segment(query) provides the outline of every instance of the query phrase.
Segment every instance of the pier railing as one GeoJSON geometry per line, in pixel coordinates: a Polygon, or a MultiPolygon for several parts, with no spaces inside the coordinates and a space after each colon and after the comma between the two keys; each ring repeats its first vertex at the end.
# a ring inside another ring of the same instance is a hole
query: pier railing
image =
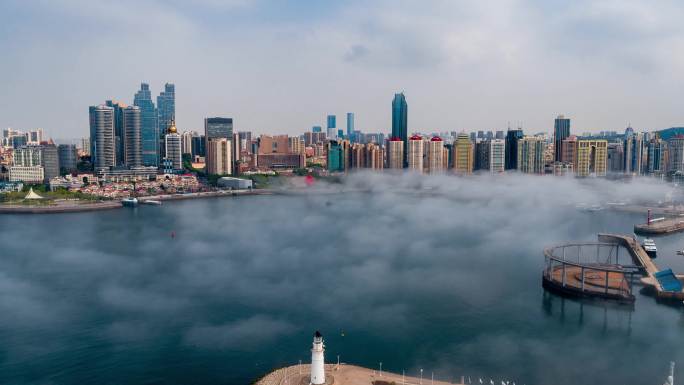
{"type": "Polygon", "coordinates": [[[614,243],[593,242],[591,243],[569,243],[544,249],[545,265],[543,276],[545,284],[564,292],[584,296],[594,296],[620,299],[633,301],[632,288],[634,277],[640,269],[632,264],[631,256],[621,245],[614,243]],[[622,259],[625,263],[621,264],[620,249],[623,253],[622,259]]]}

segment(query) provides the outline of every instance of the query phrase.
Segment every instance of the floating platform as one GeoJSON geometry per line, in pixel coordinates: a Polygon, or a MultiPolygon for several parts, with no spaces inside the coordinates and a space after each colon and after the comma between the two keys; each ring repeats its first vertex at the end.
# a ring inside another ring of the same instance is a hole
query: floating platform
{"type": "Polygon", "coordinates": [[[570,243],[545,249],[545,267],[542,282],[544,288],[561,294],[583,298],[600,298],[614,300],[623,303],[632,303],[636,300],[632,292],[632,287],[635,277],[639,272],[638,267],[633,265],[620,265],[619,260],[621,246],[615,243],[593,242],[595,243],[570,243]]]}

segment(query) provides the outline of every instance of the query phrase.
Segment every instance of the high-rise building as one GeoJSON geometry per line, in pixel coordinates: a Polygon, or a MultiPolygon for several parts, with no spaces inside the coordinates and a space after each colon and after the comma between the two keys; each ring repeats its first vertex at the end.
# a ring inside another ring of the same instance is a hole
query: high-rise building
{"type": "Polygon", "coordinates": [[[562,157],[562,144],[563,140],[570,136],[570,119],[566,118],[562,115],[560,115],[555,119],[554,126],[554,142],[555,146],[554,159],[557,162],[563,162],[562,157]]]}
{"type": "Polygon", "coordinates": [[[408,169],[414,172],[423,173],[423,159],[424,149],[423,138],[419,135],[412,135],[408,140],[407,151],[405,151],[408,157],[408,169]]]}
{"type": "Polygon", "coordinates": [[[59,144],[58,147],[59,162],[60,168],[60,173],[72,173],[77,171],[77,165],[78,159],[76,146],[72,144],[59,144]]]}
{"type": "Polygon", "coordinates": [[[205,118],[205,137],[207,141],[211,139],[225,138],[231,141],[233,134],[233,118],[212,117],[214,118],[205,118]]]}
{"type": "Polygon", "coordinates": [[[628,127],[626,130],[623,149],[624,153],[624,169],[625,173],[635,175],[640,175],[642,172],[643,148],[643,139],[641,133],[634,133],[632,128],[628,127]]]}
{"type": "Polygon", "coordinates": [[[489,168],[490,172],[497,173],[504,172],[505,168],[505,140],[497,138],[489,141],[489,168]]]}
{"type": "Polygon", "coordinates": [[[56,145],[50,141],[50,143],[41,145],[40,147],[41,151],[41,164],[44,169],[44,174],[45,180],[47,183],[50,179],[60,176],[60,171],[59,156],[58,149],[56,145]]]}
{"type": "Polygon", "coordinates": [[[605,176],[607,168],[607,148],[608,142],[605,140],[577,140],[577,158],[575,171],[577,176],[581,177],[596,176],[605,176]]]}
{"type": "Polygon", "coordinates": [[[192,142],[192,155],[193,157],[197,156],[204,157],[206,156],[206,143],[205,136],[203,135],[195,134],[197,135],[193,135],[192,142]]]}
{"type": "Polygon", "coordinates": [[[327,167],[328,171],[333,172],[342,172],[346,170],[345,165],[345,152],[341,141],[334,140],[330,140],[327,144],[326,159],[327,157],[327,167]]]}
{"type": "Polygon", "coordinates": [[[473,170],[473,145],[467,133],[459,133],[453,146],[454,150],[454,172],[461,174],[470,174],[473,170]]]}
{"type": "Polygon", "coordinates": [[[86,156],[90,156],[91,154],[90,150],[91,152],[90,138],[87,138],[83,137],[85,138],[81,138],[81,142],[80,151],[81,149],[83,155],[86,156]]]}
{"type": "Polygon", "coordinates": [[[312,132],[314,133],[318,133],[322,132],[322,127],[320,126],[314,126],[313,125],[311,133],[312,132]]]}
{"type": "Polygon", "coordinates": [[[181,135],[181,152],[183,155],[187,154],[192,155],[192,140],[194,135],[197,135],[197,133],[190,131],[184,131],[181,135]]]}
{"type": "Polygon", "coordinates": [[[165,150],[166,158],[169,162],[173,170],[183,170],[182,160],[181,137],[177,132],[177,129],[173,121],[169,128],[165,137],[165,150]]]}
{"type": "Polygon", "coordinates": [[[560,160],[555,160],[558,162],[567,163],[576,166],[577,156],[577,136],[571,135],[566,138],[562,140],[561,149],[560,160]]]}
{"type": "Polygon", "coordinates": [[[206,165],[207,173],[211,175],[228,175],[232,173],[232,169],[231,140],[223,137],[213,138],[207,140],[206,155],[206,165]]]}
{"type": "Polygon", "coordinates": [[[157,111],[154,104],[149,86],[147,83],[141,83],[141,87],[134,97],[134,105],[140,108],[141,114],[141,138],[142,162],[144,166],[159,167],[159,140],[160,136],[159,132],[157,111]]]}
{"type": "Polygon", "coordinates": [[[444,142],[439,136],[435,136],[430,139],[428,147],[427,159],[428,165],[428,173],[433,174],[437,174],[445,172],[444,164],[445,166],[444,157],[444,142]]]}
{"type": "Polygon", "coordinates": [[[93,106],[89,107],[90,127],[90,150],[92,162],[96,171],[100,171],[116,165],[115,141],[114,132],[114,108],[103,105],[93,106]]]}
{"type": "Polygon", "coordinates": [[[33,130],[28,133],[28,143],[33,144],[40,144],[43,140],[43,130],[42,128],[38,128],[34,130],[33,130]]]}
{"type": "Polygon", "coordinates": [[[125,164],[124,141],[124,110],[127,106],[123,103],[111,100],[106,100],[105,105],[113,108],[114,141],[115,151],[115,161],[117,166],[121,166],[125,164]]]}
{"type": "Polygon", "coordinates": [[[647,173],[654,175],[664,175],[667,171],[667,161],[668,155],[667,142],[666,142],[659,138],[653,138],[648,142],[647,153],[647,165],[646,169],[647,173]]]}
{"type": "Polygon", "coordinates": [[[608,143],[607,152],[607,173],[622,173],[624,170],[623,147],[623,144],[618,142],[619,143],[608,143]]]}
{"type": "Polygon", "coordinates": [[[544,153],[545,143],[543,138],[535,136],[526,136],[518,140],[517,147],[517,170],[524,173],[543,174],[544,172],[544,153]]]}
{"type": "Polygon", "coordinates": [[[524,135],[522,129],[517,129],[513,130],[509,129],[506,136],[506,143],[505,147],[506,151],[506,170],[516,169],[518,164],[517,156],[518,154],[518,143],[519,139],[522,139],[524,135]]]}
{"type": "Polygon", "coordinates": [[[162,138],[166,135],[168,130],[175,119],[175,85],[171,83],[166,83],[164,89],[157,98],[158,120],[159,131],[162,138]]]}
{"type": "Polygon", "coordinates": [[[347,128],[346,126],[347,131],[346,133],[348,138],[351,139],[353,135],[354,131],[354,113],[350,112],[346,114],[347,124],[347,128]]]}
{"type": "Polygon", "coordinates": [[[402,169],[404,166],[404,143],[401,139],[397,138],[392,138],[388,140],[387,149],[387,164],[388,168],[393,169],[402,169]]]}
{"type": "Polygon", "coordinates": [[[141,111],[140,107],[134,106],[127,106],[123,111],[124,155],[124,162],[127,167],[139,167],[143,165],[142,153],[141,130],[141,111]]]}
{"type": "Polygon", "coordinates": [[[668,139],[668,154],[669,152],[668,161],[668,172],[684,172],[684,135],[677,135],[668,139]]]}
{"type": "MultiPolygon", "coordinates": [[[[398,138],[405,143],[409,143],[408,139],[407,110],[408,109],[406,99],[403,93],[396,93],[392,103],[392,131],[391,138],[398,138]]],[[[405,162],[404,167],[408,166],[409,157],[408,154],[409,149],[407,144],[404,149],[404,160],[405,162]]]]}
{"type": "Polygon", "coordinates": [[[336,116],[334,115],[328,115],[327,118],[327,137],[331,139],[337,137],[336,122],[336,116]]]}
{"type": "Polygon", "coordinates": [[[473,171],[480,170],[489,170],[490,166],[490,150],[491,152],[490,140],[480,139],[473,143],[474,150],[473,167],[473,171]]]}

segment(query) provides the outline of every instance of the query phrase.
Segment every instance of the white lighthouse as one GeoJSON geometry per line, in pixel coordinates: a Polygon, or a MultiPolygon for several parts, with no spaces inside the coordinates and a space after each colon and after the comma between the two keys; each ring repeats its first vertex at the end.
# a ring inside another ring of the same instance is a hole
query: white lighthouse
{"type": "Polygon", "coordinates": [[[310,384],[316,385],[325,384],[324,357],[324,347],[322,335],[318,330],[314,334],[313,342],[313,346],[311,350],[312,354],[311,363],[311,375],[310,384]]]}

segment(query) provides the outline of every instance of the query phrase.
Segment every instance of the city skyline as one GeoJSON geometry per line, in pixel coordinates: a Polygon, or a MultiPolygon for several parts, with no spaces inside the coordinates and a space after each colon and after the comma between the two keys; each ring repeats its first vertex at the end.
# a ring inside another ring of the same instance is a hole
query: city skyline
{"type": "Polygon", "coordinates": [[[142,81],[149,84],[153,95],[158,95],[167,81],[178,85],[176,122],[179,130],[201,130],[204,117],[233,116],[237,132],[300,134],[313,125],[324,125],[326,115],[355,113],[355,128],[367,132],[390,132],[391,120],[386,108],[388,95],[404,91],[411,103],[408,131],[496,130],[521,124],[529,132],[552,132],[554,117],[562,113],[572,119],[575,132],[624,129],[629,123],[638,130],[656,130],[683,124],[676,92],[684,79],[677,69],[682,59],[674,47],[683,31],[678,21],[684,13],[684,6],[674,2],[647,3],[575,2],[566,5],[504,2],[495,11],[476,3],[433,2],[430,7],[405,2],[393,7],[382,1],[369,4],[354,1],[337,4],[291,3],[240,0],[226,3],[206,1],[190,5],[149,3],[136,7],[136,14],[113,9],[100,2],[43,3],[3,3],[0,21],[8,34],[26,37],[21,45],[9,40],[0,43],[6,54],[1,75],[6,88],[0,100],[0,127],[27,130],[40,127],[55,138],[79,138],[89,131],[83,107],[111,98],[133,105],[133,95],[142,81]],[[130,55],[113,55],[127,47],[148,53],[141,58],[130,55]],[[36,116],[29,106],[41,104],[47,113],[36,116]],[[44,55],[51,56],[51,67],[44,68],[44,55]],[[53,27],[51,20],[62,20],[61,27],[53,27]],[[222,19],[238,20],[227,27],[222,19]],[[101,74],[106,62],[107,76],[101,74]]]}

